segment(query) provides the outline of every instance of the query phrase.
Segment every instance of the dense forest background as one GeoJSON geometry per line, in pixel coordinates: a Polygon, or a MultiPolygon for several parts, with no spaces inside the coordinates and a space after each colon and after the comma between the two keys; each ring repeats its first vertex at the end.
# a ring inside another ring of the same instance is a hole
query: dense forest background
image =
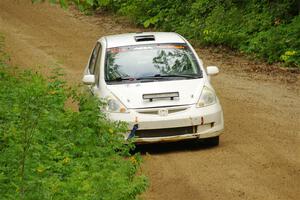
{"type": "MultiPolygon", "coordinates": [[[[137,24],[146,27],[152,27],[160,30],[177,32],[192,40],[194,44],[207,45],[220,45],[229,47],[238,50],[243,53],[249,54],[257,58],[263,59],[270,63],[277,62],[284,62],[286,66],[295,67],[300,67],[300,17],[299,13],[300,7],[300,1],[296,0],[250,0],[246,1],[234,0],[134,0],[59,0],[62,6],[66,6],[72,2],[82,11],[87,12],[98,10],[106,10],[130,17],[137,24]]],[[[58,0],[51,0],[50,1],[55,2],[58,0]]]]}

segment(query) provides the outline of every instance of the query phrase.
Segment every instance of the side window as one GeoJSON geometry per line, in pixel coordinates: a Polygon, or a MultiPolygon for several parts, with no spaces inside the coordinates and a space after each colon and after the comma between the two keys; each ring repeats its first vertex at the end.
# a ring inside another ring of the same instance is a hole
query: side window
{"type": "Polygon", "coordinates": [[[101,44],[97,43],[92,53],[89,63],[89,72],[90,74],[94,74],[95,72],[95,68],[97,56],[99,51],[100,45],[101,44]]]}
{"type": "Polygon", "coordinates": [[[97,86],[99,86],[99,82],[100,70],[100,65],[101,59],[102,55],[101,57],[102,52],[102,48],[100,44],[99,45],[98,56],[97,56],[95,68],[95,81],[97,86]]]}

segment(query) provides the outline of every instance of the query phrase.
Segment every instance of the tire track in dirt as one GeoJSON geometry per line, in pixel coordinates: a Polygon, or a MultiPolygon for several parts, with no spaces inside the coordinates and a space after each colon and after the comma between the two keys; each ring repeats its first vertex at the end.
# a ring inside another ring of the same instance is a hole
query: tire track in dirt
{"type": "MultiPolygon", "coordinates": [[[[254,62],[232,55],[227,55],[212,52],[208,49],[200,49],[199,54],[207,64],[219,64],[221,71],[220,75],[213,78],[213,83],[223,105],[225,121],[225,131],[221,138],[221,145],[216,148],[208,148],[191,142],[154,145],[143,147],[143,151],[148,152],[144,157],[143,171],[149,176],[151,184],[149,190],[142,196],[146,199],[260,199],[300,199],[300,97],[298,75],[293,75],[293,85],[280,80],[274,80],[269,76],[247,72],[241,69],[250,65],[257,66],[254,62]]],[[[96,40],[103,35],[127,32],[135,32],[140,31],[121,19],[113,16],[102,14],[96,17],[83,16],[74,11],[65,11],[56,6],[51,6],[47,4],[31,4],[30,0],[0,0],[0,32],[4,33],[6,38],[6,47],[11,56],[11,62],[16,65],[33,68],[40,66],[42,71],[47,73],[48,69],[44,66],[53,65],[58,65],[63,67],[67,74],[66,79],[74,83],[79,83],[85,65],[89,54],[96,40]]]]}

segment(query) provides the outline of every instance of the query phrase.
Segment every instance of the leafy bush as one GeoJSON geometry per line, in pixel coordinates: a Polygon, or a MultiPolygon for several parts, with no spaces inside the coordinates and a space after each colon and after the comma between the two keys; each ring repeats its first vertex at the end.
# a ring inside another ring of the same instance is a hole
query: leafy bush
{"type": "MultiPolygon", "coordinates": [[[[225,0],[150,0],[146,1],[140,0],[50,0],[55,2],[59,2],[63,5],[72,2],[76,4],[81,11],[102,9],[109,10],[128,16],[139,25],[146,27],[153,27],[161,30],[178,32],[184,35],[195,43],[203,45],[225,45],[230,47],[266,60],[270,63],[282,61],[288,66],[293,66],[300,67],[299,63],[300,47],[299,42],[300,28],[299,12],[300,5],[298,1],[294,0],[251,0],[247,1],[225,0]]],[[[42,0],[33,0],[37,2],[42,0]]]]}
{"type": "Polygon", "coordinates": [[[299,37],[300,33],[300,16],[296,16],[291,23],[287,24],[282,24],[275,27],[271,27],[270,29],[257,33],[254,37],[248,40],[247,46],[241,46],[241,49],[246,52],[255,53],[259,56],[266,58],[271,63],[280,60],[291,66],[296,66],[300,67],[300,41],[299,37]]]}
{"type": "Polygon", "coordinates": [[[1,199],[81,199],[98,200],[136,199],[139,194],[144,191],[147,184],[145,177],[137,174],[139,169],[140,159],[138,155],[131,156],[129,152],[133,145],[131,144],[125,145],[122,137],[115,134],[125,130],[125,124],[110,121],[98,110],[102,103],[90,97],[86,96],[68,88],[62,80],[59,71],[46,80],[40,74],[29,71],[23,72],[9,70],[3,59],[0,59],[0,109],[0,189],[1,199]],[[80,112],[76,112],[66,108],[66,102],[68,98],[72,98],[80,104],[80,112]]]}

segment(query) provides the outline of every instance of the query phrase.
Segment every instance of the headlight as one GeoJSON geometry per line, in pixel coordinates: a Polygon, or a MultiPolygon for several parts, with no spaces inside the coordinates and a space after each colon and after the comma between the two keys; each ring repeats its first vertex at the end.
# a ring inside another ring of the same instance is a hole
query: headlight
{"type": "Polygon", "coordinates": [[[197,107],[203,107],[215,104],[216,102],[216,96],[213,90],[209,88],[206,86],[204,86],[199,100],[197,104],[197,107]]]}
{"type": "Polygon", "coordinates": [[[125,106],[123,105],[117,100],[113,98],[109,98],[107,101],[106,111],[107,110],[109,112],[116,112],[123,113],[127,112],[127,110],[125,106]]]}

